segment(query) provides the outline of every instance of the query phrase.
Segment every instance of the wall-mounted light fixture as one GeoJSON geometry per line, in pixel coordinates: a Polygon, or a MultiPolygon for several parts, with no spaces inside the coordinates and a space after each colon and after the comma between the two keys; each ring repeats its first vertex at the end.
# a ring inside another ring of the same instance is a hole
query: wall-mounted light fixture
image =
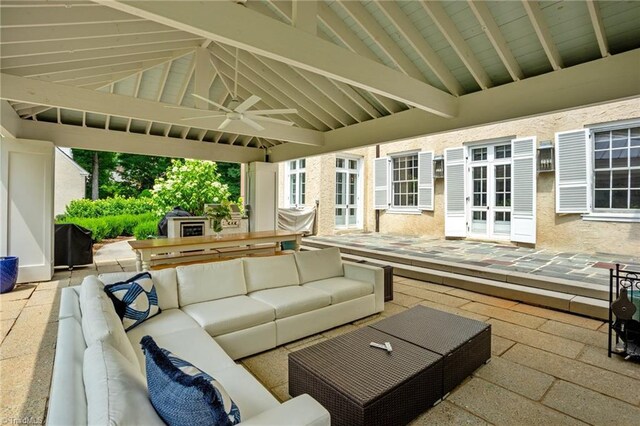
{"type": "Polygon", "coordinates": [[[547,172],[554,171],[554,148],[552,143],[549,139],[541,142],[537,150],[537,168],[538,172],[547,172]]]}
{"type": "Polygon", "coordinates": [[[434,178],[444,178],[444,156],[440,155],[438,155],[434,157],[433,164],[433,174],[434,178]]]}

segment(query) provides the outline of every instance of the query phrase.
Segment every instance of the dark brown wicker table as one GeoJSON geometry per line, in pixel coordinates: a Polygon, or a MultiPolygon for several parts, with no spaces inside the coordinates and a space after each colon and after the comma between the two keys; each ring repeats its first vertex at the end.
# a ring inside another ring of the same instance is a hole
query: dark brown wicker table
{"type": "Polygon", "coordinates": [[[417,346],[368,327],[365,327],[289,354],[289,394],[294,397],[306,392],[330,411],[332,425],[403,425],[433,405],[441,397],[442,381],[442,363],[441,356],[417,346]],[[371,341],[378,342],[389,341],[394,349],[391,353],[369,346],[371,341]]]}
{"type": "Polygon", "coordinates": [[[491,328],[488,324],[424,307],[418,306],[407,311],[365,327],[289,354],[289,394],[294,397],[304,393],[311,395],[330,412],[332,425],[404,425],[432,406],[481,365],[491,358],[491,328]],[[369,346],[371,341],[381,343],[389,341],[394,349],[391,353],[369,346]]]}
{"type": "Polygon", "coordinates": [[[417,306],[402,313],[375,323],[371,327],[397,337],[431,351],[442,355],[444,361],[443,370],[443,391],[441,395],[445,396],[474,371],[491,358],[491,325],[486,323],[422,306],[417,306]]]}

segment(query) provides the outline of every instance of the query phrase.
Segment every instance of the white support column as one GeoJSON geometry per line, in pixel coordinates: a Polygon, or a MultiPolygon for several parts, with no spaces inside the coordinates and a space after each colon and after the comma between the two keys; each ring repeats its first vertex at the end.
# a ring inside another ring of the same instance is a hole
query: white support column
{"type": "Polygon", "coordinates": [[[247,183],[247,189],[248,196],[247,203],[250,207],[249,218],[249,230],[252,232],[275,230],[277,221],[278,185],[278,164],[261,162],[253,162],[248,164],[247,183]]]}

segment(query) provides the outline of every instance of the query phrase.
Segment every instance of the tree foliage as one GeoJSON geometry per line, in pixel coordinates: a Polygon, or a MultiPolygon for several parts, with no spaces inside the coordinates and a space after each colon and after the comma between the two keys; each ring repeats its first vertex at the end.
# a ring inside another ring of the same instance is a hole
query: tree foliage
{"type": "Polygon", "coordinates": [[[240,191],[241,169],[240,164],[236,163],[232,163],[216,162],[218,170],[221,175],[221,181],[228,185],[232,200],[240,197],[240,191]]]}
{"type": "Polygon", "coordinates": [[[88,172],[90,173],[90,178],[87,182],[85,192],[87,194],[91,194],[92,182],[97,179],[99,188],[99,198],[103,198],[107,196],[111,195],[107,189],[101,187],[103,183],[110,181],[117,166],[117,154],[111,152],[99,151],[97,152],[98,166],[98,172],[96,177],[94,173],[94,157],[95,151],[76,149],[72,149],[73,159],[77,163],[88,172]]]}
{"type": "Polygon", "coordinates": [[[231,196],[228,186],[220,182],[221,177],[215,162],[195,160],[172,160],[171,167],[166,171],[166,176],[156,179],[152,192],[152,198],[158,210],[157,214],[163,214],[178,206],[195,215],[202,215],[204,211],[204,204],[219,203],[223,200],[228,200],[231,196]]]}

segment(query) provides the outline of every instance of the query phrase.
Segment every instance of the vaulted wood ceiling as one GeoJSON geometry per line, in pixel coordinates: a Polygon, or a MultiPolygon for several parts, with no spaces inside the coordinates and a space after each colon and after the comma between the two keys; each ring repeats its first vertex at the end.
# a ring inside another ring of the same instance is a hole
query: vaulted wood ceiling
{"type": "Polygon", "coordinates": [[[230,161],[262,160],[267,150],[275,161],[400,139],[640,95],[640,1],[281,1],[277,0],[221,1],[0,1],[0,92],[3,126],[17,137],[54,140],[58,145],[230,161]],[[267,122],[261,132],[236,121],[222,131],[217,129],[224,117],[192,119],[210,113],[215,108],[194,97],[194,93],[225,105],[230,101],[236,85],[239,99],[260,96],[256,109],[295,108],[299,113],[274,117],[295,123],[291,126],[267,122]]]}

